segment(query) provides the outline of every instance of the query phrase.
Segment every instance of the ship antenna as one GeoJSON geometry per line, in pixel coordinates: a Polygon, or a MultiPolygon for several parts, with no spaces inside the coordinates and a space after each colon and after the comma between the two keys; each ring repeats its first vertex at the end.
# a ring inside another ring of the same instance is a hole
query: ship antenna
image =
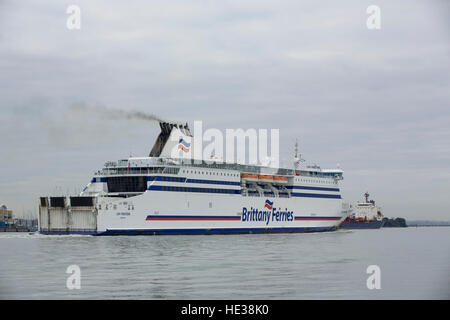
{"type": "Polygon", "coordinates": [[[367,191],[364,195],[366,199],[366,203],[370,202],[368,201],[369,195],[369,194],[367,191]]]}
{"type": "Polygon", "coordinates": [[[306,160],[302,159],[302,155],[298,153],[298,139],[296,139],[295,147],[294,164],[295,169],[298,169],[300,162],[302,162],[306,160]]]}

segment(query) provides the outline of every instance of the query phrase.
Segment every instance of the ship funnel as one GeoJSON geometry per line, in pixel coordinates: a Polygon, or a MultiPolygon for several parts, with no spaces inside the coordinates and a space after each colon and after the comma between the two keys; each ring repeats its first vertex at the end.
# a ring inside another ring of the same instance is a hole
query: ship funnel
{"type": "Polygon", "coordinates": [[[168,141],[172,131],[176,128],[177,129],[187,136],[191,136],[191,134],[187,123],[185,124],[174,122],[166,122],[160,121],[159,123],[161,131],[155,142],[155,143],[149,154],[150,157],[159,157],[163,151],[164,147],[168,141]]]}

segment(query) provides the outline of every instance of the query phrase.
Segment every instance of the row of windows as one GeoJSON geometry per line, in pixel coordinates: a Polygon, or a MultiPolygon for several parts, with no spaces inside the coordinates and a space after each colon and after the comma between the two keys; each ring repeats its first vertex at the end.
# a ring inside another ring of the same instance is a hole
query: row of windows
{"type": "Polygon", "coordinates": [[[209,193],[230,194],[239,194],[240,190],[228,189],[224,189],[202,188],[193,188],[185,187],[163,186],[152,186],[148,189],[151,190],[170,191],[185,192],[194,192],[209,193]]]}
{"type": "Polygon", "coordinates": [[[187,182],[190,183],[201,183],[206,184],[210,183],[213,184],[230,185],[240,185],[240,182],[230,181],[211,180],[209,180],[191,179],[187,179],[187,182]]]}
{"type": "Polygon", "coordinates": [[[165,173],[175,173],[175,174],[179,171],[173,172],[169,171],[169,172],[163,170],[168,168],[160,167],[138,167],[136,168],[104,168],[101,173],[109,175],[118,174],[127,174],[131,173],[142,174],[146,174],[161,173],[164,171],[165,173]]]}
{"type": "Polygon", "coordinates": [[[166,167],[164,171],[164,173],[173,174],[178,174],[178,173],[180,169],[178,168],[176,168],[166,167]]]}
{"type": "Polygon", "coordinates": [[[224,176],[228,176],[239,177],[239,174],[232,173],[214,172],[203,171],[191,170],[182,170],[183,173],[199,174],[208,175],[224,176]]]}
{"type": "Polygon", "coordinates": [[[314,179],[300,179],[296,178],[295,181],[298,182],[305,182],[314,183],[331,184],[336,184],[336,182],[328,180],[314,179]]]}
{"type": "Polygon", "coordinates": [[[186,178],[173,177],[159,176],[149,176],[147,180],[150,181],[162,181],[179,182],[185,182],[186,178]]]}

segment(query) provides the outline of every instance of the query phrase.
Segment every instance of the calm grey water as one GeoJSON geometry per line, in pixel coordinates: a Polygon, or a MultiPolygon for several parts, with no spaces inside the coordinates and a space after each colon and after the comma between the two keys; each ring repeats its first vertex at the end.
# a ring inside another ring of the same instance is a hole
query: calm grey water
{"type": "Polygon", "coordinates": [[[420,228],[342,231],[326,233],[308,234],[197,236],[137,236],[131,237],[53,236],[0,233],[0,298],[5,299],[398,299],[450,299],[450,227],[425,227],[420,228]],[[81,290],[70,290],[66,288],[67,267],[74,264],[81,268],[81,290]],[[365,272],[369,265],[378,265],[381,270],[381,289],[369,290],[365,284],[369,275],[365,272]]]}

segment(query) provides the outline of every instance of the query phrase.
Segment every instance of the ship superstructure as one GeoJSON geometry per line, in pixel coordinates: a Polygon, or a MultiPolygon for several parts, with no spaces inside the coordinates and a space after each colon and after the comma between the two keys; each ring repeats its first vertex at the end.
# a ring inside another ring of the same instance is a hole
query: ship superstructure
{"type": "Polygon", "coordinates": [[[45,233],[82,233],[99,235],[176,234],[211,234],[334,231],[343,218],[342,201],[339,183],[343,176],[342,169],[323,170],[318,166],[301,167],[297,147],[294,168],[278,168],[232,163],[218,163],[211,161],[192,161],[193,138],[187,124],[160,122],[161,131],[148,157],[132,157],[115,162],[109,161],[97,172],[81,194],[74,197],[42,197],[40,201],[40,232],[45,233]],[[180,156],[173,157],[175,149],[180,156]]]}

